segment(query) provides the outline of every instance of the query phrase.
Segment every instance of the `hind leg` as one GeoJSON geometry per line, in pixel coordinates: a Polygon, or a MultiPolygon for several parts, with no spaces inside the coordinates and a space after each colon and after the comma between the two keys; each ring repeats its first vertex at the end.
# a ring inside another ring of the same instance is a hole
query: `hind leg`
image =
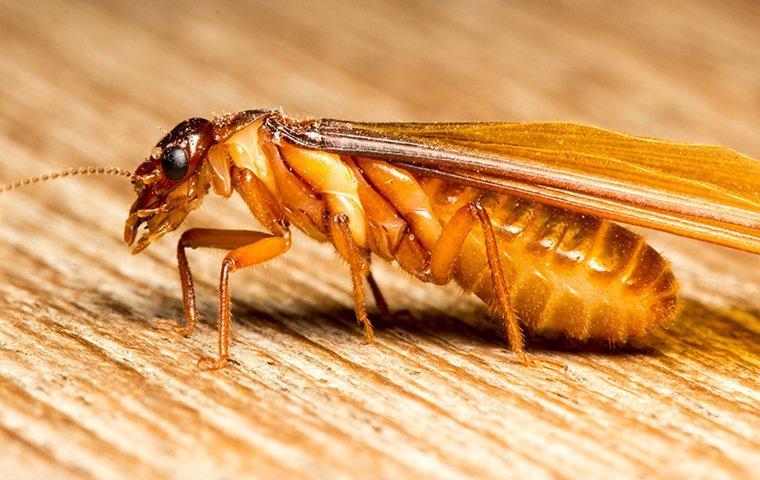
{"type": "MultiPolygon", "coordinates": [[[[498,245],[490,218],[485,208],[476,201],[463,206],[456,212],[445,226],[431,254],[430,263],[430,271],[434,283],[443,284],[447,283],[452,279],[457,258],[465,241],[476,221],[480,223],[484,236],[488,266],[495,293],[496,300],[495,313],[503,322],[510,347],[522,364],[534,366],[538,360],[525,351],[524,338],[517,318],[512,307],[511,292],[506,281],[501,263],[498,245]]],[[[538,359],[543,363],[547,363],[564,368],[565,364],[548,359],[538,359]]]]}

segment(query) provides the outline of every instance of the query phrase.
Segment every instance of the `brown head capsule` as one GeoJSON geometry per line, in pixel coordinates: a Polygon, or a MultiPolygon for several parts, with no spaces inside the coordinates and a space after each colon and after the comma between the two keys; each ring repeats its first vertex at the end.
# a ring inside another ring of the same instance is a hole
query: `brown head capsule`
{"type": "Polygon", "coordinates": [[[202,174],[202,165],[208,150],[214,143],[214,127],[210,121],[200,118],[192,118],[179,124],[156,144],[150,155],[135,171],[132,181],[137,197],[130,210],[124,231],[124,239],[127,245],[133,245],[140,226],[146,224],[147,230],[132,249],[134,254],[146,249],[148,245],[179,226],[190,211],[197,207],[208,189],[209,184],[202,174]]]}

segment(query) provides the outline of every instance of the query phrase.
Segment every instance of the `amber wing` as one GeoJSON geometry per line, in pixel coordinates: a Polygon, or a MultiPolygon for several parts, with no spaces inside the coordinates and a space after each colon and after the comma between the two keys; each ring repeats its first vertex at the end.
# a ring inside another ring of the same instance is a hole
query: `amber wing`
{"type": "Polygon", "coordinates": [[[278,126],[285,137],[304,146],[337,152],[385,159],[419,173],[454,180],[480,188],[504,192],[623,222],[662,230],[760,254],[760,162],[723,147],[678,143],[621,134],[593,127],[569,123],[364,123],[329,120],[318,120],[278,126]]]}

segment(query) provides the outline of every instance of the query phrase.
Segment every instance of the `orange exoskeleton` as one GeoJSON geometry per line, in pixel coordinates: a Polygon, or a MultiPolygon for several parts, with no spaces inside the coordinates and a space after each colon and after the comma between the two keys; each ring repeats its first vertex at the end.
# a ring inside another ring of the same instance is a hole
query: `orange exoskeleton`
{"type": "MultiPolygon", "coordinates": [[[[191,333],[199,318],[186,248],[225,249],[218,294],[218,355],[201,359],[206,368],[219,368],[228,361],[231,332],[230,273],[274,258],[289,250],[293,226],[319,241],[329,241],[350,267],[357,319],[363,327],[366,342],[375,337],[365,308],[364,281],[368,282],[380,312],[387,315],[387,304],[369,270],[372,256],[394,262],[419,280],[442,285],[453,281],[488,304],[506,333],[511,348],[524,363],[534,362],[524,350],[523,332],[621,344],[643,336],[673,321],[677,314],[677,282],[667,261],[636,233],[612,221],[637,224],[760,254],[760,163],[722,147],[688,145],[629,136],[569,123],[360,123],[331,120],[293,120],[276,110],[254,110],[207,119],[194,118],[180,123],[160,141],[131,177],[137,196],[125,225],[124,238],[137,254],[179,225],[210,191],[225,197],[240,194],[264,231],[248,231],[195,228],[182,232],[177,250],[186,325],[176,327],[183,335],[191,333]]],[[[116,169],[99,173],[124,173],[116,169]]]]}

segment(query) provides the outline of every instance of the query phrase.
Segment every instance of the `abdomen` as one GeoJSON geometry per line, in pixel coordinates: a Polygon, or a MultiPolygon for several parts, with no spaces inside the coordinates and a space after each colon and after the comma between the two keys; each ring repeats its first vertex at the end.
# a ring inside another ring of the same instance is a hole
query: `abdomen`
{"type": "MultiPolygon", "coordinates": [[[[444,224],[458,208],[470,201],[479,198],[488,211],[494,225],[503,265],[515,310],[523,326],[532,331],[545,336],[564,336],[580,340],[602,340],[617,344],[641,336],[672,321],[677,311],[677,283],[668,263],[641,236],[610,221],[505,195],[499,195],[433,179],[421,179],[421,185],[429,196],[435,213],[444,224]]],[[[466,241],[457,263],[455,279],[464,290],[473,292],[490,306],[496,303],[486,259],[482,231],[477,224],[466,241]]]]}

